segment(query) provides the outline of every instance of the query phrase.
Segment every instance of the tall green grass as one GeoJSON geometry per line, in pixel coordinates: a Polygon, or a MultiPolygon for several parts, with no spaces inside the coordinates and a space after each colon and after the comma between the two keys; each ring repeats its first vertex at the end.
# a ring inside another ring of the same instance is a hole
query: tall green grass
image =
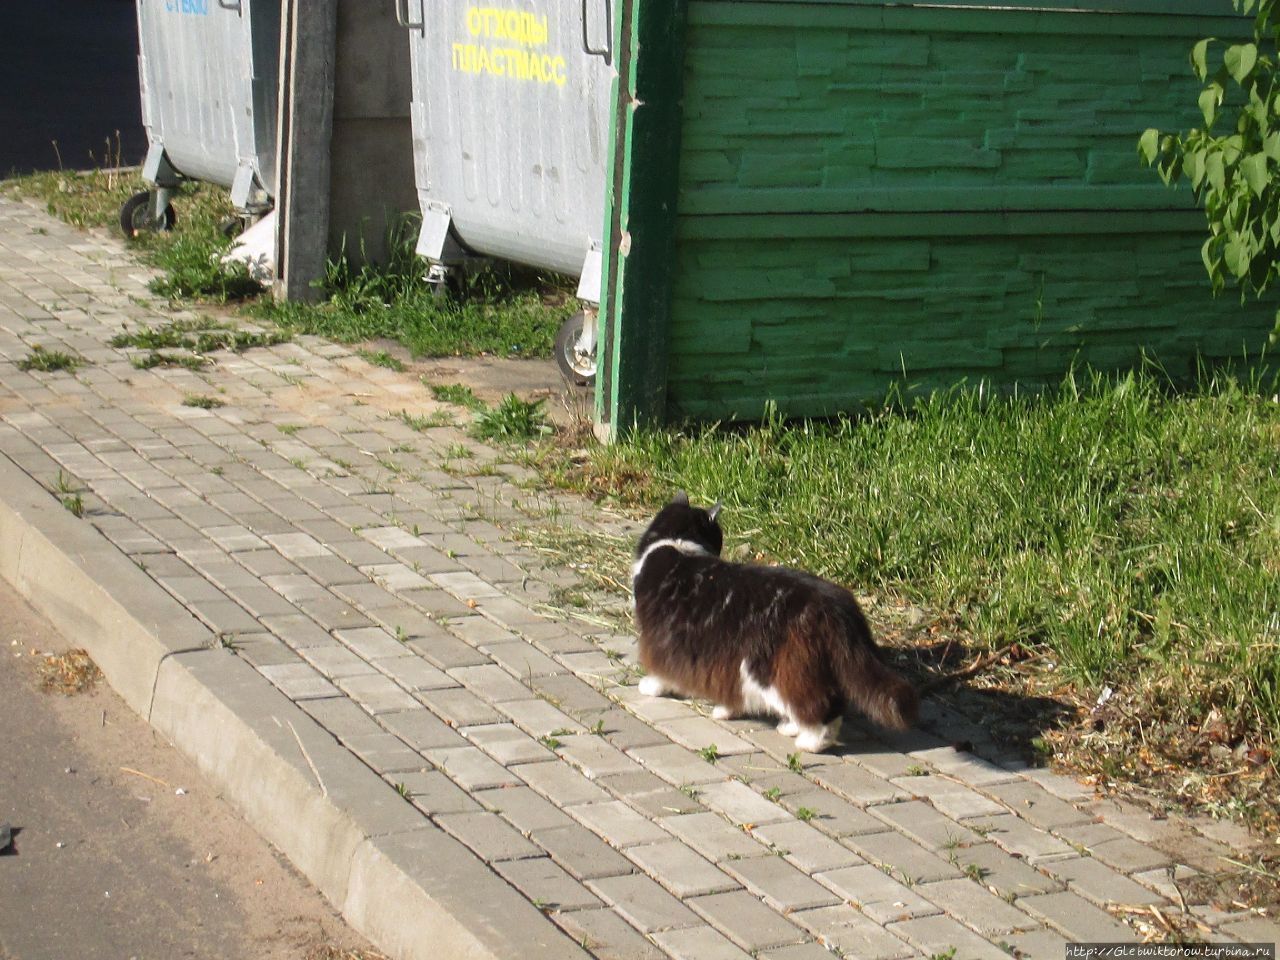
{"type": "Polygon", "coordinates": [[[323,280],[318,285],[325,297],[319,304],[289,303],[260,305],[258,313],[291,331],[314,334],[347,343],[389,338],[404,345],[416,357],[487,354],[509,357],[549,357],[558,327],[577,308],[562,279],[518,271],[482,270],[463,279],[459,289],[443,290],[425,282],[427,263],[414,252],[416,221],[408,219],[389,237],[387,262],[354,267],[344,252],[329,263],[323,280]]]}
{"type": "Polygon", "coordinates": [[[1272,739],[1280,725],[1280,410],[1270,386],[1218,375],[1189,393],[1174,393],[1157,371],[1119,377],[1069,376],[1056,392],[1014,399],[961,389],[906,407],[892,402],[866,418],[786,425],[775,417],[744,431],[709,428],[637,433],[621,444],[594,451],[587,483],[656,504],[680,487],[706,503],[722,498],[728,531],[781,562],[803,567],[859,588],[876,588],[959,616],[962,625],[991,646],[1016,640],[1046,647],[1063,676],[1091,689],[1111,684],[1177,716],[1200,717],[1213,706],[1272,739]]]}

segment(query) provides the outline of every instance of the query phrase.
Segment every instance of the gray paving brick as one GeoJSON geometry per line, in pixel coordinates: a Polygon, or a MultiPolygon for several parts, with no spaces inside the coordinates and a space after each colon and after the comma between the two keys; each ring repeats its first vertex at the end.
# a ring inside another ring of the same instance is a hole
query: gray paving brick
{"type": "Polygon", "coordinates": [[[299,662],[261,667],[259,671],[288,697],[295,701],[338,696],[342,693],[312,667],[304,663],[299,662]]]}
{"type": "Polygon", "coordinates": [[[810,775],[819,785],[840,795],[854,803],[861,805],[880,803],[908,798],[908,794],[892,783],[853,763],[843,763],[820,766],[814,769],[810,775]]]}
{"type": "Polygon", "coordinates": [[[664,960],[667,956],[610,908],[577,911],[559,912],[551,914],[553,921],[568,933],[571,938],[599,960],[664,960]]]}
{"type": "Polygon", "coordinates": [[[370,626],[371,621],[350,605],[333,596],[301,598],[296,605],[325,629],[332,631],[370,626]]]}
{"type": "Polygon", "coordinates": [[[790,918],[844,955],[864,960],[895,960],[912,956],[914,952],[905,942],[887,931],[880,925],[846,903],[793,913],[790,918]]]}
{"type": "Polygon", "coordinates": [[[511,768],[523,781],[552,802],[562,807],[578,804],[600,803],[610,800],[609,795],[567,764],[557,761],[522,764],[511,768]]]}
{"type": "Polygon", "coordinates": [[[461,728],[463,735],[499,763],[504,765],[533,762],[546,759],[551,755],[548,748],[512,724],[492,724],[461,728]]]}
{"type": "Polygon", "coordinates": [[[464,601],[469,599],[498,598],[504,596],[502,591],[474,574],[469,572],[448,572],[429,575],[429,579],[438,586],[464,601]]]}
{"type": "Polygon", "coordinates": [[[1233,923],[1227,924],[1222,927],[1222,932],[1242,942],[1263,943],[1275,944],[1280,942],[1280,924],[1271,918],[1254,915],[1233,923]]]}
{"type": "Polygon", "coordinates": [[[989,785],[983,789],[1011,808],[1021,817],[1034,825],[1047,830],[1053,830],[1069,825],[1087,823],[1093,820],[1093,814],[1082,811],[1071,804],[1057,798],[1037,784],[1023,780],[989,785]]]}
{"type": "Polygon", "coordinates": [[[561,743],[557,750],[559,754],[593,780],[614,774],[626,774],[642,772],[638,764],[613,746],[601,736],[585,733],[558,737],[561,743]]]}
{"type": "Polygon", "coordinates": [[[1074,940],[1089,942],[1132,942],[1136,939],[1134,933],[1126,926],[1075,893],[1069,891],[1035,895],[1019,898],[1018,905],[1035,917],[1042,919],[1074,940]]]}
{"type": "Polygon", "coordinates": [[[956,956],[961,956],[968,960],[1008,960],[1008,954],[997,946],[968,930],[950,916],[932,916],[912,919],[889,925],[887,929],[903,938],[926,954],[933,955],[946,954],[954,948],[956,956]]]}
{"type": "Polygon", "coordinates": [[[471,791],[519,783],[517,776],[487,756],[475,746],[445,748],[428,748],[423,751],[424,755],[464,789],[471,791]]]}
{"type": "Polygon", "coordinates": [[[554,676],[532,677],[529,681],[537,694],[571,715],[578,717],[608,710],[612,703],[585,682],[569,674],[559,674],[554,676]]]}
{"type": "Polygon", "coordinates": [[[945,777],[928,775],[924,776],[905,776],[894,779],[893,783],[914,797],[926,797],[940,813],[955,820],[984,816],[997,815],[1008,811],[1005,806],[971,788],[945,777]]]}
{"type": "Polygon", "coordinates": [[[399,640],[379,627],[362,627],[353,629],[338,630],[333,634],[338,640],[365,660],[411,656],[412,652],[399,640]]]}
{"type": "Polygon", "coordinates": [[[548,911],[581,909],[601,906],[601,901],[548,857],[541,857],[499,862],[494,865],[498,873],[514,886],[537,906],[548,911]]]}
{"type": "Polygon", "coordinates": [[[939,908],[887,874],[879,868],[871,865],[862,865],[816,874],[813,878],[859,908],[871,919],[881,923],[912,917],[929,915],[939,912],[939,908]]]}
{"type": "MultiPolygon", "coordinates": [[[[296,570],[290,573],[273,574],[262,577],[262,582],[288,601],[295,603],[304,599],[320,599],[330,595],[326,589],[309,576],[296,570]]],[[[295,609],[285,611],[273,611],[270,615],[282,615],[297,614],[295,609]]]]}
{"type": "Polygon", "coordinates": [[[863,863],[862,858],[809,824],[798,821],[784,821],[758,826],[752,832],[753,836],[778,851],[785,859],[807,873],[828,871],[863,863]]]}
{"type": "Polygon", "coordinates": [[[409,801],[420,810],[431,815],[453,813],[478,812],[481,808],[471,797],[441,772],[433,770],[414,770],[390,773],[383,777],[393,784],[401,786],[409,801]]]}
{"type": "Polygon", "coordinates": [[[328,632],[302,613],[297,613],[286,616],[260,618],[262,625],[278,636],[293,649],[321,646],[332,646],[337,643],[328,632]]]}
{"type": "Polygon", "coordinates": [[[981,842],[979,836],[965,826],[939,813],[928,804],[921,801],[905,801],[875,806],[869,812],[896,830],[907,835],[926,848],[935,852],[952,849],[960,844],[974,844],[981,842]]]}
{"type": "Polygon", "coordinates": [[[528,699],[532,693],[531,689],[512,677],[499,666],[491,664],[455,668],[449,671],[449,675],[489,703],[495,704],[503,701],[528,699]]]}
{"type": "Polygon", "coordinates": [[[658,821],[662,827],[678,837],[709,860],[718,863],[726,860],[764,856],[770,853],[766,846],[741,829],[731,825],[716,813],[698,812],[689,814],[663,817],[658,821]]]}
{"type": "Polygon", "coordinates": [[[781,795],[779,801],[784,807],[792,812],[803,809],[813,811],[815,815],[810,822],[817,829],[833,837],[840,838],[883,831],[884,823],[870,815],[850,802],[827,792],[816,789],[806,792],[781,795]]]}
{"type": "Polygon", "coordinates": [[[436,628],[432,625],[434,629],[426,633],[414,629],[406,645],[438,668],[446,671],[459,667],[485,664],[489,662],[486,655],[445,632],[442,628],[436,628]]]}
{"type": "Polygon", "coordinates": [[[488,810],[500,814],[524,834],[574,825],[573,820],[561,810],[528,787],[521,785],[509,785],[475,792],[473,797],[488,810]]]}
{"type": "Polygon", "coordinates": [[[549,736],[560,731],[569,732],[579,731],[583,729],[579,723],[541,698],[516,701],[505,701],[494,705],[497,709],[508,717],[520,727],[535,737],[549,736]]]}
{"type": "Polygon", "coordinates": [[[1038,925],[1030,916],[989,891],[981,884],[970,879],[963,878],[919,884],[913,888],[915,892],[941,907],[948,916],[954,917],[984,936],[1009,933],[1016,930],[1033,928],[1038,925]]]}
{"type": "Polygon", "coordinates": [[[1030,866],[1022,859],[1008,853],[991,843],[983,843],[971,846],[958,848],[954,851],[957,863],[963,870],[973,864],[982,870],[982,883],[1005,896],[1021,896],[1033,893],[1044,893],[1060,890],[1063,886],[1030,866]]]}
{"type": "Polygon", "coordinates": [[[834,904],[839,900],[826,888],[811,879],[803,872],[780,857],[767,856],[727,861],[722,865],[724,870],[741,882],[753,893],[784,914],[792,911],[834,904]]]}
{"type": "Polygon", "coordinates": [[[565,671],[562,666],[524,640],[515,639],[507,642],[485,643],[481,645],[481,649],[515,677],[523,679],[535,676],[548,676],[565,671]]]}
{"type": "Polygon", "coordinates": [[[584,719],[589,720],[592,726],[603,725],[603,734],[614,747],[627,752],[639,748],[669,744],[667,738],[623,709],[615,708],[587,715],[584,719]]]}
{"type": "Polygon", "coordinates": [[[681,746],[669,744],[660,746],[637,748],[629,751],[629,755],[655,774],[673,785],[700,784],[719,781],[724,778],[724,773],[695,753],[681,746]]]}
{"type": "Polygon", "coordinates": [[[648,934],[663,930],[694,926],[698,924],[697,916],[648,877],[638,874],[608,877],[587,881],[586,886],[617,910],[625,919],[642,932],[648,934]]]}
{"type": "Polygon", "coordinates": [[[334,680],[339,687],[371,713],[376,715],[396,711],[412,710],[417,703],[412,696],[401,688],[390,679],[380,674],[360,674],[339,677],[334,680]]]}
{"type": "Polygon", "coordinates": [[[910,756],[919,762],[930,765],[970,786],[985,786],[1019,779],[1017,774],[966,751],[959,751],[950,746],[935,746],[910,751],[910,756]]]}
{"type": "Polygon", "coordinates": [[[500,723],[504,718],[493,706],[468,690],[456,687],[422,691],[418,695],[422,702],[439,715],[453,727],[468,727],[500,723]]]}
{"type": "Polygon", "coordinates": [[[566,809],[569,814],[615,847],[624,848],[640,844],[653,844],[671,839],[670,835],[648,819],[642,816],[620,800],[606,800],[601,802],[576,805],[566,809]]]}
{"type": "Polygon", "coordinates": [[[636,872],[632,863],[587,829],[576,824],[535,830],[530,835],[531,839],[574,877],[580,880],[587,880],[610,876],[617,876],[636,872]]]}
{"type": "Polygon", "coordinates": [[[1066,842],[1012,814],[1005,814],[997,816],[976,818],[965,823],[974,830],[1007,851],[1024,858],[1033,865],[1051,859],[1074,855],[1075,851],[1066,842]]]}
{"type": "Polygon", "coordinates": [[[1024,960],[1060,960],[1064,957],[1067,941],[1061,933],[1048,927],[1041,927],[1034,930],[1013,934],[1004,939],[1010,947],[1017,951],[1016,955],[1024,960]]]}
{"type": "Polygon", "coordinates": [[[488,862],[495,863],[502,861],[543,856],[542,851],[494,813],[484,812],[444,813],[434,818],[443,829],[488,862]]]}
{"type": "MultiPolygon", "coordinates": [[[[394,735],[379,731],[375,733],[360,734],[341,738],[343,744],[364,762],[380,774],[390,774],[422,771],[429,764],[423,757],[394,735]]],[[[361,709],[349,700],[342,700],[357,710],[361,709]]],[[[327,701],[309,701],[307,705],[323,703],[327,701]]]]}
{"type": "Polygon", "coordinates": [[[749,824],[755,825],[791,819],[792,813],[759,795],[748,786],[735,780],[701,784],[698,796],[705,804],[738,825],[749,824]]]}
{"type": "Polygon", "coordinates": [[[1069,889],[1104,907],[1112,903],[1136,904],[1163,903],[1163,898],[1093,858],[1072,857],[1067,859],[1051,861],[1043,866],[1046,871],[1066,883],[1069,889]]]}
{"type": "Polygon", "coordinates": [[[445,673],[415,655],[378,659],[375,666],[409,691],[419,691],[436,690],[456,685],[455,681],[445,673]]]}
{"type": "Polygon", "coordinates": [[[1173,862],[1172,858],[1166,853],[1128,837],[1124,837],[1090,846],[1090,851],[1094,858],[1121,872],[1128,873],[1141,872],[1168,866],[1173,862]]]}
{"type": "Polygon", "coordinates": [[[720,755],[747,754],[754,752],[755,748],[754,744],[730,732],[727,728],[708,718],[697,716],[689,718],[659,721],[655,725],[674,741],[691,750],[700,750],[714,746],[720,755]]]}
{"type": "Polygon", "coordinates": [[[367,578],[359,569],[338,556],[321,556],[317,557],[301,557],[289,565],[295,569],[303,571],[319,585],[325,587],[331,587],[365,582],[367,578]]]}
{"type": "Polygon", "coordinates": [[[461,747],[467,745],[464,738],[423,706],[406,711],[386,713],[379,716],[379,722],[414,748],[420,750],[461,747]]]}
{"type": "Polygon", "coordinates": [[[871,864],[891,867],[894,876],[917,882],[954,878],[960,876],[959,868],[931,852],[907,837],[895,831],[861,835],[844,839],[845,843],[871,864]]]}
{"type": "Polygon", "coordinates": [[[744,950],[754,952],[774,947],[805,942],[807,938],[800,928],[789,922],[745,889],[690,899],[688,905],[715,928],[744,950]]]}
{"type": "Polygon", "coordinates": [[[267,534],[262,538],[279,552],[283,556],[292,560],[306,557],[325,556],[331,554],[330,550],[310,535],[303,533],[286,533],[282,534],[267,534]]]}
{"type": "Polygon", "coordinates": [[[751,956],[708,925],[654,933],[653,939],[674,960],[751,960],[751,956]]]}
{"type": "Polygon", "coordinates": [[[402,606],[402,602],[398,595],[381,584],[367,580],[363,582],[334,585],[330,590],[335,596],[361,610],[372,618],[374,611],[381,611],[390,608],[398,608],[402,606]]]}
{"type": "MultiPolygon", "coordinates": [[[[624,794],[626,802],[643,815],[651,819],[655,819],[675,815],[700,812],[706,810],[692,794],[693,788],[686,792],[671,788],[667,788],[654,792],[624,794]]],[[[600,784],[607,789],[613,789],[613,778],[602,778],[600,784]]],[[[623,775],[623,779],[630,779],[630,775],[623,775]]]]}
{"type": "Polygon", "coordinates": [[[256,667],[298,662],[300,658],[295,652],[269,633],[262,632],[238,637],[234,641],[236,654],[256,667]]]}
{"type": "Polygon", "coordinates": [[[629,846],[625,852],[641,869],[681,899],[702,894],[719,892],[738,888],[740,884],[694,851],[682,841],[669,839],[658,843],[629,846]]]}
{"type": "Polygon", "coordinates": [[[348,650],[336,645],[307,648],[301,651],[301,656],[329,679],[362,675],[372,675],[377,673],[376,669],[365,661],[348,650]]]}

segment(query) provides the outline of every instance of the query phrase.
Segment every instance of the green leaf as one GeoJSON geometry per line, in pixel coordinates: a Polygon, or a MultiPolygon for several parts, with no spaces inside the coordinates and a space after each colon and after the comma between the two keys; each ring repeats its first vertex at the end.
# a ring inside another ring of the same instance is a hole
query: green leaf
{"type": "Polygon", "coordinates": [[[1264,154],[1272,160],[1280,161],[1280,130],[1267,135],[1263,140],[1262,147],[1264,154]]]}
{"type": "Polygon", "coordinates": [[[1253,43],[1229,46],[1224,55],[1224,64],[1230,74],[1237,83],[1242,84],[1252,71],[1258,59],[1258,49],[1253,43]]]}
{"type": "Polygon", "coordinates": [[[1216,83],[1210,83],[1201,93],[1198,99],[1198,103],[1204,117],[1207,128],[1212,127],[1216,114],[1217,107],[1221,102],[1222,88],[1216,83]]]}
{"type": "Polygon", "coordinates": [[[1203,81],[1207,75],[1207,67],[1206,62],[1208,45],[1217,38],[1207,38],[1200,41],[1193,47],[1191,55],[1191,62],[1198,78],[1203,81]]]}
{"type": "Polygon", "coordinates": [[[1260,198],[1269,182],[1269,176],[1267,170],[1267,157],[1263,152],[1245,157],[1240,164],[1240,169],[1254,195],[1260,198]]]}
{"type": "Polygon", "coordinates": [[[1204,178],[1205,168],[1203,151],[1197,150],[1193,151],[1189,150],[1186,155],[1185,170],[1191,181],[1192,187],[1198,190],[1204,178]]]}
{"type": "Polygon", "coordinates": [[[1159,152],[1159,130],[1155,128],[1148,128],[1141,136],[1138,145],[1138,149],[1148,165],[1154,164],[1159,152]]]}
{"type": "Polygon", "coordinates": [[[1207,157],[1205,163],[1205,177],[1215,190],[1222,191],[1225,185],[1225,168],[1223,155],[1219,152],[1214,152],[1207,157]]]}
{"type": "Polygon", "coordinates": [[[1240,237],[1230,237],[1224,247],[1223,260],[1228,270],[1238,279],[1248,273],[1251,259],[1247,239],[1240,237]]]}

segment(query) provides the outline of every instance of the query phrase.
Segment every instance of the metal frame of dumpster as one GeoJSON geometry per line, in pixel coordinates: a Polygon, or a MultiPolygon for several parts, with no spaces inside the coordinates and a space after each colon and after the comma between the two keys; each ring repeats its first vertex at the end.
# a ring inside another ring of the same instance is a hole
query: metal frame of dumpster
{"type": "Polygon", "coordinates": [[[469,0],[447,0],[428,6],[424,0],[395,0],[397,19],[411,34],[415,176],[423,222],[416,251],[433,264],[430,280],[442,281],[447,270],[475,253],[579,277],[577,296],[592,306],[580,320],[581,332],[570,348],[594,357],[596,335],[594,314],[600,298],[601,248],[609,155],[608,130],[612,80],[612,12],[610,0],[551,3],[535,0],[529,9],[478,5],[469,0]]]}
{"type": "Polygon", "coordinates": [[[150,144],[141,175],[154,188],[150,212],[155,224],[164,220],[172,193],[183,179],[208,181],[230,189],[232,203],[248,219],[270,210],[276,173],[280,24],[280,4],[271,0],[138,0],[139,68],[143,120],[150,144]]]}

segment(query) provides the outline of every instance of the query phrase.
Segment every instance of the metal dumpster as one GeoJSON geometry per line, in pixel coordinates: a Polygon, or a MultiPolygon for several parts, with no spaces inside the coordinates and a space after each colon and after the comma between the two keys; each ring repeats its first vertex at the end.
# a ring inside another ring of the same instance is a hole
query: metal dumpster
{"type": "Polygon", "coordinates": [[[121,228],[130,236],[144,229],[168,228],[174,218],[169,199],[183,178],[203,180],[230,188],[232,202],[246,219],[252,219],[270,209],[275,178],[280,28],[279,0],[137,0],[139,43],[139,69],[143,122],[150,142],[142,177],[156,189],[131,198],[121,210],[121,228]]]}
{"type": "Polygon", "coordinates": [[[579,277],[578,296],[591,306],[562,329],[556,352],[562,367],[583,382],[594,372],[595,331],[594,308],[600,297],[600,252],[608,161],[608,119],[613,72],[610,0],[531,0],[518,6],[484,6],[465,0],[395,0],[398,20],[411,32],[412,110],[416,184],[423,221],[417,251],[433,264],[434,279],[469,253],[495,257],[579,277]]]}

